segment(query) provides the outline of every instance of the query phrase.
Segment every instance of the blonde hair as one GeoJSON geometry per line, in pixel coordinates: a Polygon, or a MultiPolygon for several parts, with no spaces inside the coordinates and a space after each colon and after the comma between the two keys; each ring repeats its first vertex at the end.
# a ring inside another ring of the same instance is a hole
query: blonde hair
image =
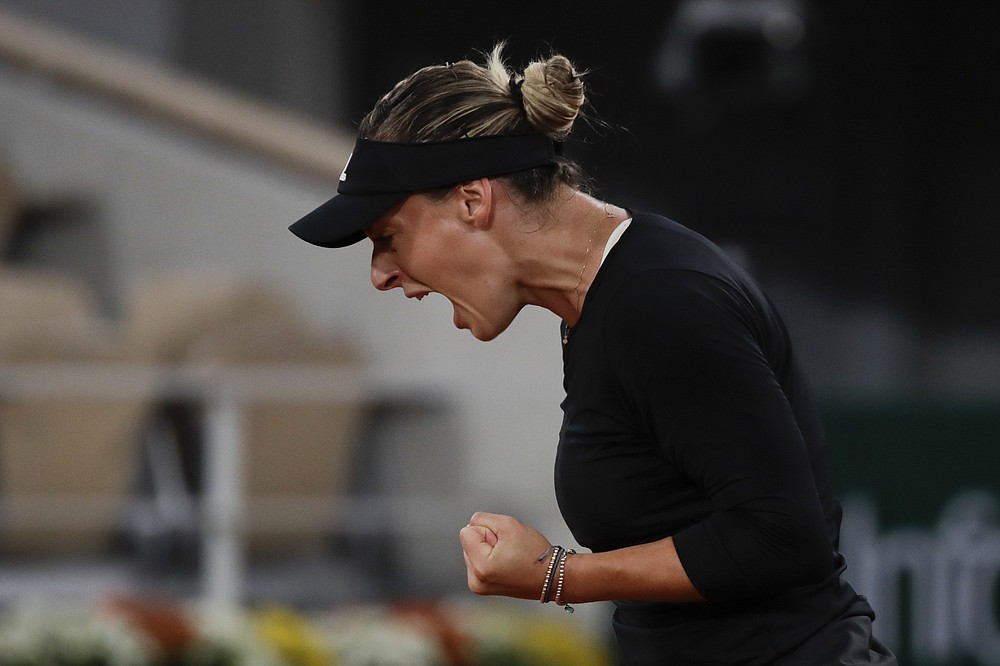
{"type": "MultiPolygon", "coordinates": [[[[586,102],[585,89],[581,74],[565,56],[555,54],[545,59],[532,61],[519,76],[508,69],[503,59],[505,43],[501,42],[487,55],[483,66],[468,60],[422,68],[398,82],[362,120],[358,131],[361,138],[393,142],[437,142],[484,136],[540,132],[560,142],[568,137],[586,102]]],[[[531,169],[509,176],[508,180],[526,199],[537,200],[551,194],[559,183],[585,190],[586,178],[577,164],[560,157],[556,165],[531,169]]]]}

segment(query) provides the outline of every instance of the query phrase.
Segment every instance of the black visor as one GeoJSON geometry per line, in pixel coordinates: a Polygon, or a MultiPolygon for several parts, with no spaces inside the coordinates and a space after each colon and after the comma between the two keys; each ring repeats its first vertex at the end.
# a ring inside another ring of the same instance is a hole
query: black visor
{"type": "Polygon", "coordinates": [[[553,163],[562,146],[543,134],[526,134],[479,137],[438,143],[397,143],[373,141],[359,138],[340,178],[338,194],[288,227],[296,236],[312,244],[324,247],[344,247],[364,239],[363,228],[371,224],[410,193],[464,182],[484,177],[499,176],[534,167],[553,163]]]}

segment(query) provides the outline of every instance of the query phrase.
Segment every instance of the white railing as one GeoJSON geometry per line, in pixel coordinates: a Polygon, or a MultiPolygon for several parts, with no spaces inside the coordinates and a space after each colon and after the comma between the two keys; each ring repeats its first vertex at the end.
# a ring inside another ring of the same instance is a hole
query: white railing
{"type": "MultiPolygon", "coordinates": [[[[293,404],[318,403],[357,405],[408,397],[414,387],[391,386],[360,369],[298,365],[167,368],[126,364],[88,363],[0,363],[0,400],[85,398],[89,400],[139,399],[191,401],[204,407],[204,488],[200,502],[181,497],[160,498],[174,505],[167,510],[194,516],[195,526],[201,533],[201,595],[208,600],[238,602],[244,590],[246,515],[253,511],[253,532],[277,534],[297,531],[295,516],[327,516],[331,527],[349,533],[432,534],[455,530],[450,518],[460,501],[453,494],[270,498],[247,498],[243,490],[244,410],[249,403],[270,400],[293,404]]],[[[6,499],[4,509],[16,504],[15,514],[35,528],[57,530],[86,523],[87,517],[108,508],[102,500],[53,495],[28,499],[6,499]]],[[[157,499],[133,502],[129,510],[140,515],[147,513],[143,505],[157,499]]]]}

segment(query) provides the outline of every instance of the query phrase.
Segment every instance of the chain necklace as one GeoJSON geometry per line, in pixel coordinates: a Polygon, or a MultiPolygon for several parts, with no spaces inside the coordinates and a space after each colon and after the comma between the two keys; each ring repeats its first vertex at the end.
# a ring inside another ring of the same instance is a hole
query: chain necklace
{"type": "MultiPolygon", "coordinates": [[[[581,268],[578,281],[573,290],[575,298],[575,307],[578,313],[581,313],[580,304],[580,294],[579,290],[582,284],[585,272],[588,265],[592,249],[594,239],[600,226],[599,220],[595,224],[588,243],[583,264],[581,268]]],[[[568,337],[571,327],[564,324],[562,340],[563,345],[568,344],[568,337]]],[[[609,209],[609,205],[605,202],[603,205],[607,218],[613,218],[614,214],[609,209]]]]}

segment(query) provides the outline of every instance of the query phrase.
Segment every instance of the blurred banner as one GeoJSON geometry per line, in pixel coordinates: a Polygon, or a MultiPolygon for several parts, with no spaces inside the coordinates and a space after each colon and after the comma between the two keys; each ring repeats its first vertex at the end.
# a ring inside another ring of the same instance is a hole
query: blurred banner
{"type": "Polygon", "coordinates": [[[878,403],[828,403],[824,413],[834,470],[845,512],[841,546],[848,560],[847,578],[870,599],[878,615],[875,625],[879,638],[892,647],[903,663],[919,666],[1000,665],[1000,445],[1000,401],[924,401],[916,400],[878,403]]]}

